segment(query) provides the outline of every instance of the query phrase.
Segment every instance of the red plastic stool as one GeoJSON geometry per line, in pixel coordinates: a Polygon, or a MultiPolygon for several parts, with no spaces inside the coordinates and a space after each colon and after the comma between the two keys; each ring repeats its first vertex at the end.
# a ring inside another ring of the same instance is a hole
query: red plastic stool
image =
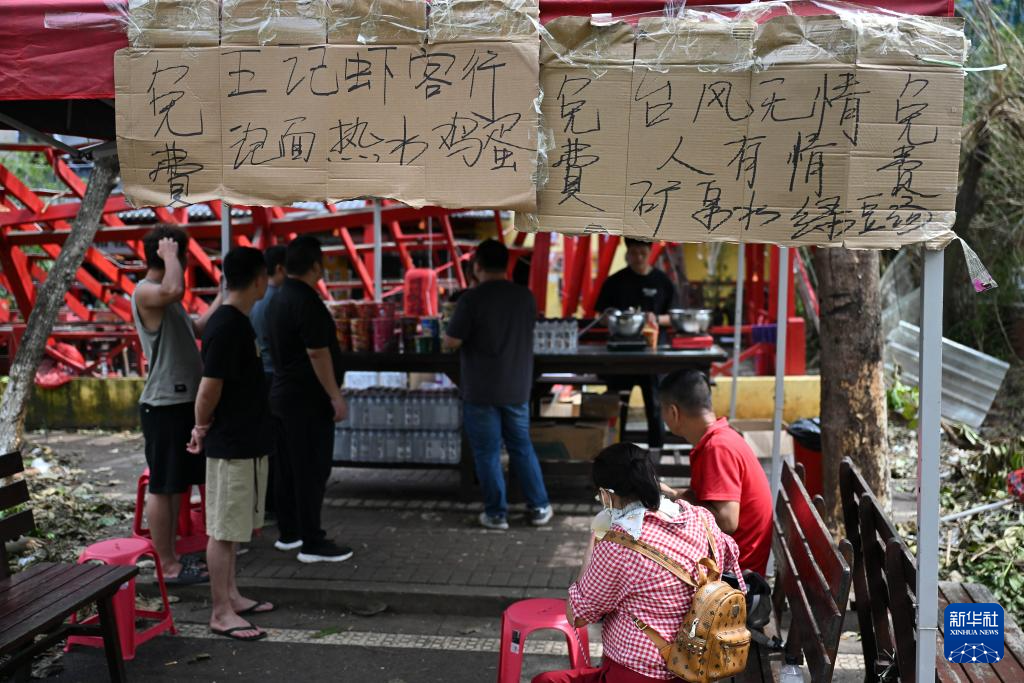
{"type": "MultiPolygon", "coordinates": [[[[165,631],[176,634],[161,567],[155,549],[150,541],[140,538],[120,538],[104,541],[87,547],[79,557],[78,563],[96,561],[110,565],[135,565],[141,557],[150,556],[154,560],[158,584],[160,589],[163,608],[157,611],[136,609],[135,577],[123,584],[113,599],[113,607],[116,615],[123,660],[132,660],[138,646],[165,631]],[[156,622],[140,631],[136,629],[136,619],[156,622]]],[[[102,638],[93,636],[69,636],[65,648],[66,653],[74,644],[103,648],[102,638]]],[[[98,616],[93,615],[80,623],[93,624],[98,622],[98,616]]],[[[72,615],[71,622],[77,624],[77,615],[72,615]]]]}
{"type": "MultiPolygon", "coordinates": [[[[191,502],[191,492],[183,493],[179,509],[175,550],[180,555],[189,554],[204,551],[208,540],[205,527],[205,486],[199,485],[200,501],[196,503],[191,502]]],[[[146,493],[149,485],[149,471],[147,467],[138,479],[136,504],[133,527],[133,536],[137,538],[151,539],[150,530],[143,526],[146,493]]]]}
{"type": "Polygon", "coordinates": [[[589,638],[585,627],[578,629],[569,624],[566,618],[566,604],[564,600],[554,599],[527,599],[515,603],[505,610],[503,617],[498,669],[498,683],[518,683],[520,679],[526,637],[531,632],[542,629],[555,629],[565,634],[569,652],[570,664],[574,670],[589,667],[589,638]]]}

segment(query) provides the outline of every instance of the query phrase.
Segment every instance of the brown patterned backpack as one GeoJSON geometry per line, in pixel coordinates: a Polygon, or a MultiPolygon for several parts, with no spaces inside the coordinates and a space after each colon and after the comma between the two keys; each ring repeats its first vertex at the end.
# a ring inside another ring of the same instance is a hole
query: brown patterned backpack
{"type": "Polygon", "coordinates": [[[746,627],[746,602],[743,593],[721,580],[721,572],[715,558],[715,547],[713,535],[705,519],[705,528],[710,546],[710,557],[701,558],[696,565],[696,579],[680,564],[651,546],[615,529],[608,531],[601,541],[609,541],[631,549],[658,563],[694,590],[691,607],[683,619],[674,641],[669,642],[638,618],[633,619],[635,625],[652,640],[664,660],[669,671],[689,683],[708,683],[739,674],[745,669],[752,635],[746,627]]]}

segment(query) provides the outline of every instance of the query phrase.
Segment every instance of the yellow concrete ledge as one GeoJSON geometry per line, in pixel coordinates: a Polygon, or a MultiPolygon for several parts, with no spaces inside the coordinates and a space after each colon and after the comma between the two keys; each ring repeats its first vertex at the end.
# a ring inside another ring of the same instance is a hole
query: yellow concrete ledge
{"type": "MultiPolygon", "coordinates": [[[[772,420],[774,413],[774,393],[775,381],[774,377],[739,377],[738,383],[737,420],[772,420]]],[[[820,408],[820,376],[786,376],[785,383],[784,422],[791,422],[801,418],[818,416],[820,408]]],[[[721,416],[728,415],[731,395],[732,379],[728,376],[718,376],[712,393],[713,407],[716,413],[721,416]]],[[[642,398],[639,388],[634,388],[630,398],[630,408],[643,408],[642,398]]]]}
{"type": "MultiPolygon", "coordinates": [[[[137,402],[142,390],[143,382],[142,378],[113,378],[109,379],[76,379],[56,389],[35,389],[26,422],[29,428],[68,429],[94,428],[105,429],[139,429],[137,402]]],[[[774,410],[774,377],[740,377],[738,383],[737,420],[770,420],[774,410]]],[[[816,376],[787,376],[785,382],[784,421],[791,422],[804,417],[813,417],[819,415],[820,395],[820,378],[816,376]]],[[[713,389],[713,403],[716,414],[728,415],[731,386],[731,377],[719,377],[713,389]]],[[[635,389],[630,404],[642,405],[639,389],[635,389]]]]}
{"type": "Polygon", "coordinates": [[[138,401],[144,382],[141,378],[112,378],[108,379],[85,378],[75,379],[60,387],[53,389],[34,388],[25,425],[30,429],[107,429],[112,430],[139,429],[138,401]]]}
{"type": "MultiPolygon", "coordinates": [[[[774,414],[775,377],[738,377],[737,419],[771,419],[774,414]]],[[[820,376],[786,376],[784,385],[785,397],[783,415],[783,421],[790,422],[802,418],[818,416],[820,411],[820,376]]],[[[731,377],[718,376],[713,391],[713,405],[717,415],[728,415],[732,383],[731,377]]]]}

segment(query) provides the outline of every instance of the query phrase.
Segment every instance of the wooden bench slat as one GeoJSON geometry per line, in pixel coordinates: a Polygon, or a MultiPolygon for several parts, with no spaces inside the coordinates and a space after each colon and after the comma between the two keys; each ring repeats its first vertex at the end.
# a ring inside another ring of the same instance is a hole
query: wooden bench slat
{"type": "Polygon", "coordinates": [[[65,573],[66,566],[53,563],[44,563],[30,567],[23,572],[13,575],[8,579],[0,582],[2,589],[0,593],[0,624],[27,596],[31,597],[34,591],[38,590],[41,585],[58,586],[71,579],[65,573]]]}
{"type": "Polygon", "coordinates": [[[31,533],[35,527],[33,515],[31,509],[26,509],[0,520],[0,539],[14,540],[25,534],[31,533]]]}
{"type": "Polygon", "coordinates": [[[840,489],[845,531],[853,550],[853,580],[857,618],[860,630],[866,677],[870,680],[876,672],[879,654],[871,619],[870,599],[863,556],[860,529],[859,499],[865,492],[866,486],[849,459],[845,457],[840,465],[840,489]]]}
{"type": "Polygon", "coordinates": [[[24,471],[24,467],[21,454],[18,450],[0,455],[0,477],[8,477],[24,471]]]}
{"type": "Polygon", "coordinates": [[[20,581],[25,581],[30,576],[36,573],[54,572],[60,569],[60,565],[52,563],[41,563],[31,566],[19,573],[14,575],[8,579],[0,579],[0,605],[4,600],[6,592],[19,585],[20,581]]]}
{"type": "MultiPolygon", "coordinates": [[[[883,663],[891,661],[896,642],[889,616],[891,598],[887,581],[886,558],[886,545],[889,540],[897,540],[899,538],[880,536],[877,525],[879,508],[873,497],[863,497],[860,504],[861,524],[861,551],[865,569],[868,598],[867,608],[871,618],[870,625],[877,648],[877,656],[883,663]]],[[[887,530],[882,529],[882,533],[887,535],[887,530]]]]}
{"type": "MultiPolygon", "coordinates": [[[[2,638],[4,629],[29,616],[33,613],[24,611],[28,609],[37,611],[46,609],[54,603],[77,590],[82,582],[102,575],[105,565],[55,565],[56,571],[34,574],[19,582],[0,597],[0,638],[2,638]]],[[[12,580],[17,579],[19,575],[13,575],[12,580]]]]}
{"type": "Polygon", "coordinates": [[[821,567],[821,577],[831,577],[826,582],[834,598],[838,598],[843,591],[843,583],[846,582],[848,592],[849,568],[837,550],[830,532],[815,508],[805,487],[794,474],[793,469],[783,468],[782,477],[783,489],[787,494],[788,500],[805,541],[813,554],[815,563],[821,567]]]}
{"type": "Polygon", "coordinates": [[[0,627],[0,649],[16,646],[54,624],[59,624],[68,615],[95,601],[100,597],[116,591],[120,585],[139,572],[135,566],[78,565],[84,570],[77,573],[77,580],[63,586],[52,595],[48,593],[44,596],[37,596],[37,601],[29,604],[33,611],[27,615],[17,615],[18,621],[0,627]]]}
{"type": "Polygon", "coordinates": [[[780,491],[779,500],[775,514],[776,529],[784,541],[802,586],[808,598],[813,617],[824,635],[827,644],[838,637],[837,628],[841,629],[842,613],[829,587],[829,583],[823,575],[804,540],[803,529],[793,514],[792,508],[785,504],[784,492],[780,491]]]}
{"type": "Polygon", "coordinates": [[[792,617],[790,625],[789,641],[794,639],[794,631],[805,657],[813,681],[831,680],[834,663],[824,645],[822,636],[788,549],[777,533],[773,539],[777,573],[776,581],[781,583],[786,595],[792,617]]]}
{"type": "Polygon", "coordinates": [[[21,504],[29,502],[29,492],[26,480],[20,480],[6,486],[0,487],[0,511],[7,510],[21,504]]]}

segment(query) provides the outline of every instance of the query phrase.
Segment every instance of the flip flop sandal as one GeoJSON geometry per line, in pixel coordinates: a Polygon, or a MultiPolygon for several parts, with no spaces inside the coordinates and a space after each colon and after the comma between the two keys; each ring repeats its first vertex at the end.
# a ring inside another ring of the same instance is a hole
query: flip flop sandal
{"type": "Polygon", "coordinates": [[[265,614],[273,611],[277,608],[269,602],[258,601],[251,606],[243,610],[235,612],[240,616],[250,614],[265,614]],[[258,609],[262,607],[270,607],[267,609],[258,609]]]}
{"type": "Polygon", "coordinates": [[[183,555],[180,559],[181,564],[184,566],[192,566],[197,567],[202,570],[207,570],[207,563],[197,554],[190,554],[188,555],[183,555]]]}
{"type": "Polygon", "coordinates": [[[180,572],[177,577],[169,578],[165,578],[165,584],[170,585],[190,585],[209,582],[209,576],[203,574],[203,570],[193,564],[183,564],[180,572]]]}
{"type": "Polygon", "coordinates": [[[241,631],[258,630],[253,624],[231,628],[223,630],[211,628],[210,630],[213,634],[240,641],[256,641],[261,640],[267,637],[267,632],[261,631],[256,636],[239,636],[235,634],[241,631]]]}

